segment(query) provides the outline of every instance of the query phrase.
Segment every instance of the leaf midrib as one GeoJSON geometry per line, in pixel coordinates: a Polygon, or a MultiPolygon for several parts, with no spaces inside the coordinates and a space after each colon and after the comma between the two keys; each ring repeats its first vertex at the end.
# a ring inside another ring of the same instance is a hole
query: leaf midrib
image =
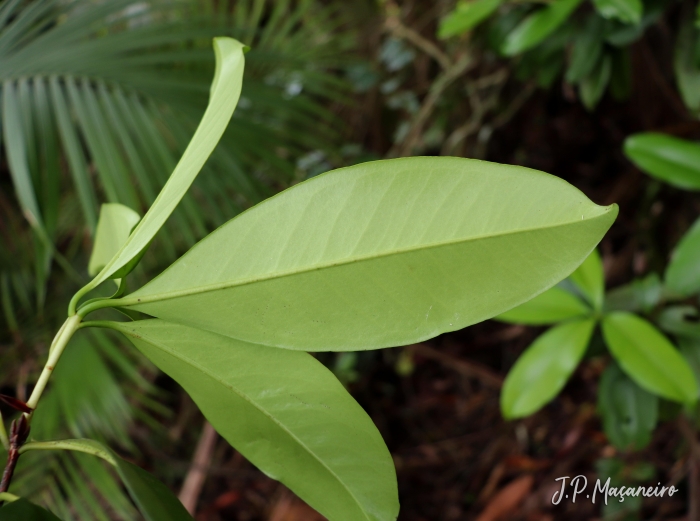
{"type": "Polygon", "coordinates": [[[132,335],[127,326],[127,334],[156,347],[185,363],[193,366],[200,370],[203,374],[211,379],[225,388],[229,389],[265,416],[302,447],[332,475],[343,487],[355,502],[367,521],[371,521],[365,510],[360,502],[343,480],[321,459],[304,443],[282,423],[278,420],[245,394],[232,385],[225,383],[201,365],[188,357],[173,350],[150,339],[145,338],[136,332],[132,335]]]}
{"type": "MultiPolygon", "coordinates": [[[[443,241],[420,246],[386,251],[376,254],[346,258],[337,262],[323,263],[298,269],[269,273],[265,275],[252,278],[220,282],[174,291],[141,296],[139,292],[147,288],[148,284],[127,297],[110,301],[116,306],[134,306],[156,301],[166,300],[193,295],[249,285],[261,282],[288,277],[300,274],[323,270],[417,251],[443,247],[462,243],[466,243],[544,230],[552,230],[569,226],[584,222],[590,222],[606,215],[611,210],[607,210],[598,215],[582,221],[575,220],[551,226],[544,226],[514,230],[486,235],[479,235],[463,239],[443,241]]],[[[155,278],[152,282],[165,275],[165,272],[155,278]]],[[[181,259],[185,258],[186,254],[181,259]]]]}

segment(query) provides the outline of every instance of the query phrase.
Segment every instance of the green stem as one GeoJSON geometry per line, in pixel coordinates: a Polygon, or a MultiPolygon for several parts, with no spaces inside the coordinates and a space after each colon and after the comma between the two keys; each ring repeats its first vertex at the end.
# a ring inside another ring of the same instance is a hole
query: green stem
{"type": "Polygon", "coordinates": [[[106,451],[88,444],[78,443],[81,440],[67,440],[63,441],[33,442],[25,443],[19,450],[20,454],[30,450],[67,450],[85,453],[99,457],[113,465],[116,465],[114,457],[106,451]]]}
{"type": "Polygon", "coordinates": [[[60,357],[68,342],[75,332],[79,327],[82,317],[78,315],[73,315],[68,318],[55,337],[49,352],[49,357],[39,378],[27,403],[30,408],[35,409],[53,371],[60,357]]]}
{"type": "Polygon", "coordinates": [[[1,413],[0,414],[0,441],[5,449],[9,452],[10,448],[10,445],[8,435],[4,424],[4,420],[1,413]]]}

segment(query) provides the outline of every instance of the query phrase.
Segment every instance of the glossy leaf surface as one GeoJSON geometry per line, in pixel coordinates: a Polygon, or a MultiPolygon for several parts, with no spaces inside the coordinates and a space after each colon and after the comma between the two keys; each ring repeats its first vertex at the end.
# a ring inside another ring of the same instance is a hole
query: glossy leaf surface
{"type": "Polygon", "coordinates": [[[697,220],[681,239],[673,253],[671,260],[666,270],[665,277],[666,285],[669,291],[678,296],[688,296],[700,292],[700,220],[697,220]]]}
{"type": "Polygon", "coordinates": [[[130,208],[118,203],[106,203],[101,206],[100,213],[95,235],[95,240],[88,267],[88,273],[93,276],[97,274],[114,256],[126,242],[132,230],[140,220],[139,214],[130,208]]]}
{"type": "Polygon", "coordinates": [[[201,121],[193,137],[178,164],[153,204],[120,250],[91,283],[91,288],[113,276],[119,279],[121,269],[142,252],[165,222],[184,195],[217,144],[227,125],[237,104],[240,95],[244,64],[244,45],[230,38],[216,38],[213,43],[216,56],[216,69],[211,91],[209,103],[201,121]]]}
{"type": "Polygon", "coordinates": [[[542,41],[561,25],[578,6],[582,0],[554,0],[552,3],[534,13],[521,22],[508,36],[502,46],[501,52],[508,56],[519,54],[533,47],[542,41]]]}
{"type": "Polygon", "coordinates": [[[641,133],[628,137],[624,144],[624,152],[633,163],[649,175],[679,188],[690,190],[700,190],[700,144],[659,133],[641,133]]]}
{"type": "Polygon", "coordinates": [[[698,385],[691,369],[675,347],[652,324],[634,314],[623,312],[614,312],[604,317],[602,327],[605,340],[610,350],[624,371],[642,387],[665,398],[681,402],[695,402],[698,394],[698,385]]]}
{"type": "Polygon", "coordinates": [[[0,520],[5,521],[61,521],[54,514],[24,499],[19,499],[7,504],[0,508],[0,520]]]}
{"type": "Polygon", "coordinates": [[[445,18],[440,23],[438,31],[438,37],[442,39],[457,35],[463,34],[478,25],[496,11],[501,4],[503,0],[474,0],[472,1],[459,3],[455,9],[445,18]]]}
{"type": "Polygon", "coordinates": [[[555,286],[521,305],[495,317],[495,319],[516,324],[539,325],[553,324],[565,320],[582,317],[591,313],[591,309],[577,297],[569,292],[559,287],[555,286]]]}
{"type": "Polygon", "coordinates": [[[164,319],[215,332],[249,342],[305,351],[360,350],[410,344],[490,318],[534,297],[568,275],[587,256],[613,222],[618,207],[599,207],[561,179],[533,170],[459,158],[431,157],[371,162],[331,172],[301,183],[236,217],[200,242],[158,277],[133,294],[112,302],[164,319]]]}
{"type": "Polygon", "coordinates": [[[640,24],[643,12],[643,5],[641,0],[594,0],[594,4],[598,12],[602,17],[610,19],[616,19],[628,24],[640,24]]]}
{"type": "Polygon", "coordinates": [[[555,397],[564,386],[580,361],[590,340],[596,322],[592,319],[572,321],[555,326],[537,338],[518,359],[506,378],[501,395],[501,410],[505,418],[517,418],[527,416],[535,412],[555,397]]]}
{"type": "Polygon", "coordinates": [[[223,336],[159,320],[148,320],[129,323],[112,323],[111,327],[124,333],[142,353],[186,390],[218,432],[248,459],[271,477],[282,482],[309,504],[331,520],[394,520],[398,513],[397,485],[392,459],[378,431],[370,419],[329,370],[307,353],[279,349],[237,341],[223,336]]]}
{"type": "Polygon", "coordinates": [[[604,274],[602,261],[598,252],[595,249],[578,268],[571,274],[570,279],[583,294],[596,310],[602,309],[605,287],[604,274]]]}
{"type": "Polygon", "coordinates": [[[638,449],[644,448],[649,443],[658,419],[658,398],[638,385],[620,370],[617,364],[613,363],[606,368],[600,380],[598,396],[598,409],[602,418],[604,431],[609,440],[616,448],[623,450],[631,448],[638,449]]]}

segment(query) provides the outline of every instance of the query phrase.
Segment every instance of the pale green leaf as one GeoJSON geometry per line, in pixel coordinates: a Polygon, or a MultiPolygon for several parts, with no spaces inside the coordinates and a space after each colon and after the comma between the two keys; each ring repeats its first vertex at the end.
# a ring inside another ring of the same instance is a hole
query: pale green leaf
{"type": "Polygon", "coordinates": [[[644,448],[651,440],[651,436],[658,419],[658,398],[639,386],[619,369],[618,364],[612,363],[604,371],[600,381],[598,395],[598,409],[601,415],[604,431],[610,442],[616,447],[621,450],[632,448],[638,450],[644,448]]]}
{"type": "Polygon", "coordinates": [[[679,337],[683,337],[693,339],[700,339],[700,321],[698,321],[698,310],[692,306],[668,306],[659,315],[657,319],[658,325],[665,331],[673,334],[679,337]]]}
{"type": "Polygon", "coordinates": [[[597,250],[593,250],[583,263],[571,274],[570,279],[582,293],[587,300],[591,303],[596,310],[601,310],[603,305],[605,286],[603,266],[601,258],[597,250]]]}
{"type": "Polygon", "coordinates": [[[128,323],[110,323],[106,325],[125,334],[141,352],[162,370],[182,385],[219,433],[246,457],[268,475],[282,482],[309,504],[331,520],[394,520],[398,513],[397,485],[391,457],[375,425],[329,370],[307,353],[284,350],[242,342],[208,332],[159,320],[147,320],[128,323]]]}
{"type": "Polygon", "coordinates": [[[110,277],[120,278],[120,271],[148,245],[182,198],[218,142],[226,127],[237,104],[240,95],[244,63],[244,46],[235,40],[223,37],[214,39],[214,46],[216,57],[216,71],[212,85],[209,103],[202,119],[190,143],[172,174],[153,204],[115,257],[108,263],[87,288],[93,288],[110,277]]]}
{"type": "Polygon", "coordinates": [[[130,208],[118,203],[106,203],[101,206],[99,219],[97,225],[94,244],[88,267],[88,273],[94,277],[114,256],[126,242],[132,230],[140,220],[139,214],[130,208]]]}
{"type": "Polygon", "coordinates": [[[643,12],[643,5],[641,0],[593,0],[596,9],[601,16],[608,19],[616,19],[628,24],[640,24],[643,12]]]}
{"type": "Polygon", "coordinates": [[[582,317],[591,313],[591,309],[577,297],[562,288],[555,286],[521,305],[495,317],[495,319],[516,324],[539,325],[553,324],[565,320],[582,317]]]}
{"type": "Polygon", "coordinates": [[[698,396],[698,385],[690,367],[670,341],[650,323],[635,315],[625,312],[615,312],[603,317],[602,328],[606,343],[623,370],[644,389],[668,399],[683,402],[695,402],[698,396]]]}
{"type": "Polygon", "coordinates": [[[24,499],[21,498],[8,504],[0,508],[0,519],[3,521],[60,521],[60,519],[50,512],[24,499]]]}
{"type": "Polygon", "coordinates": [[[653,177],[679,188],[689,190],[700,190],[700,144],[668,135],[657,133],[642,133],[632,135],[625,140],[624,147],[624,153],[637,167],[653,177]]]}
{"type": "Polygon", "coordinates": [[[537,45],[564,23],[583,0],[553,0],[550,4],[542,8],[526,18],[508,35],[501,48],[503,55],[512,56],[523,52],[537,45]]]}
{"type": "Polygon", "coordinates": [[[96,306],[121,306],[253,343],[309,351],[374,349],[414,343],[491,318],[528,300],[560,281],[585,259],[616,218],[617,206],[599,207],[561,179],[529,169],[458,158],[439,157],[399,159],[366,163],[330,172],[297,185],[238,216],[201,241],[157,278],[131,295],[96,306]]]}
{"type": "Polygon", "coordinates": [[[700,219],[698,219],[682,238],[674,251],[670,262],[666,270],[665,277],[665,282],[668,290],[675,295],[684,297],[692,295],[700,291],[700,219]]]}
{"type": "Polygon", "coordinates": [[[597,321],[590,319],[573,321],[555,326],[536,339],[519,358],[507,376],[501,394],[501,409],[504,417],[509,419],[527,416],[537,411],[556,396],[564,386],[583,356],[597,321]]]}
{"type": "Polygon", "coordinates": [[[23,447],[21,451],[46,450],[68,450],[86,453],[102,458],[114,465],[129,493],[146,521],[194,521],[180,502],[166,486],[140,467],[126,461],[115,454],[108,448],[96,441],[85,439],[75,439],[50,442],[30,442],[23,447]]]}
{"type": "Polygon", "coordinates": [[[473,0],[466,2],[462,2],[440,22],[438,30],[438,38],[443,39],[462,34],[468,31],[478,25],[496,11],[504,0],[473,0]]]}

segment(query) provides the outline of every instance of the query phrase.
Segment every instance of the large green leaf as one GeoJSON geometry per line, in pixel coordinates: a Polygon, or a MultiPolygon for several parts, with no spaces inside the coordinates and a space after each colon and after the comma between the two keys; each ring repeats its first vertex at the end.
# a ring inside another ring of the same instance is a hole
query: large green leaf
{"type": "Polygon", "coordinates": [[[5,521],[60,521],[60,519],[50,512],[24,499],[19,499],[0,508],[0,520],[5,521]]]}
{"type": "Polygon", "coordinates": [[[583,294],[596,310],[601,310],[603,305],[605,285],[602,261],[597,250],[593,250],[583,263],[571,274],[570,279],[583,294]]]}
{"type": "Polygon", "coordinates": [[[625,23],[636,24],[640,24],[643,12],[643,5],[641,0],[593,0],[596,9],[602,17],[610,19],[617,19],[625,23]]]}
{"type": "Polygon", "coordinates": [[[473,0],[466,2],[460,2],[455,9],[444,18],[440,23],[438,31],[438,37],[443,39],[462,34],[468,31],[482,22],[498,9],[503,0],[473,0]]]}
{"type": "Polygon", "coordinates": [[[678,296],[688,296],[700,292],[700,219],[698,219],[683,237],[677,246],[674,252],[665,274],[665,282],[669,291],[678,296]]]}
{"type": "Polygon", "coordinates": [[[130,208],[118,203],[106,203],[101,206],[99,219],[97,225],[94,244],[88,266],[89,275],[95,276],[111,260],[126,242],[133,228],[140,220],[139,214],[130,208]]]}
{"type": "Polygon", "coordinates": [[[643,388],[668,399],[683,402],[693,402],[697,400],[698,392],[698,385],[690,367],[677,350],[653,325],[638,316],[625,312],[615,312],[603,317],[602,327],[605,340],[610,350],[624,371],[643,388]]]}
{"type": "Polygon", "coordinates": [[[624,152],[633,163],[645,172],[654,177],[679,188],[690,190],[700,190],[700,144],[659,133],[639,133],[626,138],[624,145],[624,152]]]}
{"type": "Polygon", "coordinates": [[[616,218],[617,206],[601,207],[590,202],[582,193],[559,178],[524,168],[458,158],[403,158],[366,163],[330,172],[300,184],[238,216],[205,238],[157,278],[131,295],[102,304],[128,307],[164,319],[204,329],[249,342],[305,351],[358,350],[410,344],[490,318],[530,299],[562,279],[584,260],[616,218]]]}
{"type": "Polygon", "coordinates": [[[114,466],[139,510],[144,517],[146,521],[193,521],[193,519],[181,503],[167,487],[143,469],[119,457],[108,448],[96,441],[85,439],[76,439],[51,442],[32,442],[27,444],[22,448],[22,452],[40,450],[70,450],[94,455],[106,460],[114,466]]]}
{"type": "Polygon", "coordinates": [[[329,370],[307,353],[279,349],[237,341],[220,335],[159,320],[148,320],[129,323],[110,323],[106,325],[124,333],[140,351],[162,370],[182,385],[219,433],[253,463],[270,476],[281,481],[309,504],[331,520],[394,520],[398,513],[397,485],[391,457],[375,425],[329,370]]]}
{"type": "Polygon", "coordinates": [[[91,289],[109,278],[120,278],[124,273],[130,271],[130,262],[144,250],[165,222],[182,198],[214,149],[227,126],[240,97],[244,64],[244,45],[230,38],[214,38],[214,48],[216,56],[216,71],[212,85],[209,103],[200,123],[192,139],[172,174],[152,205],[136,227],[125,244],[86,288],[91,289]]]}
{"type": "Polygon", "coordinates": [[[506,378],[501,395],[501,410],[505,418],[517,418],[527,416],[535,412],[555,397],[563,387],[579,363],[591,338],[596,322],[592,319],[572,321],[555,326],[535,340],[520,357],[506,378]]]}
{"type": "Polygon", "coordinates": [[[511,56],[521,53],[533,47],[542,41],[567,20],[570,15],[578,6],[582,0],[554,0],[552,3],[534,13],[521,22],[508,36],[501,47],[501,51],[504,55],[511,56]]]}
{"type": "Polygon", "coordinates": [[[610,442],[617,448],[622,450],[633,448],[638,450],[643,448],[649,443],[658,418],[658,398],[639,386],[619,369],[617,364],[613,363],[606,368],[600,380],[598,396],[598,409],[601,414],[604,430],[610,442]]]}
{"type": "Polygon", "coordinates": [[[539,325],[553,324],[565,320],[582,317],[591,313],[591,309],[583,302],[571,293],[559,287],[555,286],[523,304],[495,317],[495,319],[516,324],[539,325]]]}

